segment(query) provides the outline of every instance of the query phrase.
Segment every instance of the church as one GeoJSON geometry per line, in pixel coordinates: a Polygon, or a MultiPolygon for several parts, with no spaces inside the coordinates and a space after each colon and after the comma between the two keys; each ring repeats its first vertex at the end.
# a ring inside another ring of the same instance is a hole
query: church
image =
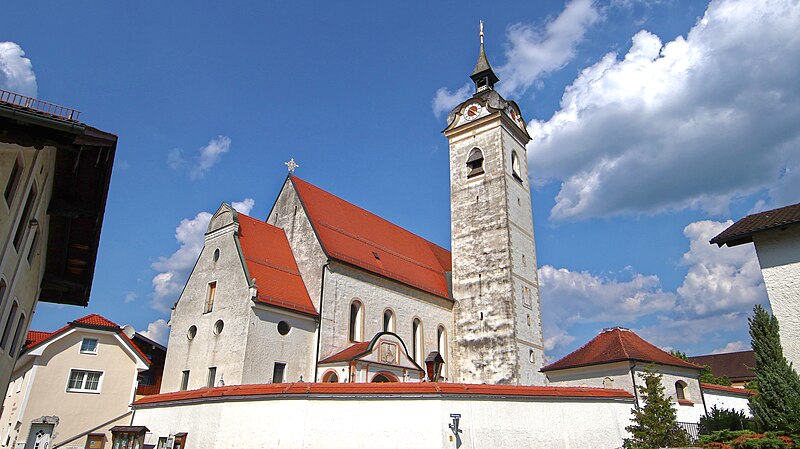
{"type": "Polygon", "coordinates": [[[479,384],[544,385],[542,328],[526,146],[530,138],[517,103],[504,99],[493,87],[498,80],[485,55],[482,31],[479,57],[471,76],[476,93],[451,111],[444,134],[449,139],[452,252],[426,240],[290,173],[265,221],[242,214],[223,203],[210,221],[201,254],[174,308],[161,393],[226,385],[305,382],[355,383],[440,381],[479,384]]]}

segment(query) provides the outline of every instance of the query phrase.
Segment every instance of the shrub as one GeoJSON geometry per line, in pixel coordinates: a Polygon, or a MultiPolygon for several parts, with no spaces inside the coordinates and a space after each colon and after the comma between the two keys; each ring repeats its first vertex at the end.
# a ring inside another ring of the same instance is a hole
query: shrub
{"type": "Polygon", "coordinates": [[[700,423],[701,433],[709,433],[721,430],[744,430],[750,427],[750,419],[746,417],[744,413],[739,411],[726,409],[721,409],[714,406],[707,415],[700,418],[700,423]]]}

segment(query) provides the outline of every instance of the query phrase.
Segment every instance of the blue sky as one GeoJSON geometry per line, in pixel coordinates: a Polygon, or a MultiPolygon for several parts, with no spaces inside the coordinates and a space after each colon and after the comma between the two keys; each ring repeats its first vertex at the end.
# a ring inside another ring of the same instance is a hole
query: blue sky
{"type": "Polygon", "coordinates": [[[297,175],[449,249],[448,143],[441,134],[447,109],[465,97],[478,49],[477,20],[485,20],[487,54],[501,80],[497,90],[520,104],[534,139],[528,147],[547,352],[550,359],[565,355],[609,325],[624,325],[658,345],[697,354],[749,346],[746,318],[755,303],[766,303],[766,294],[752,247],[716,249],[706,242],[729,222],[752,212],[800,201],[800,84],[800,7],[790,1],[573,0],[532,2],[275,3],[213,2],[6,2],[0,43],[0,86],[81,110],[84,122],[120,136],[90,304],[87,310],[40,303],[31,328],[49,330],[86,313],[99,313],[121,324],[129,323],[163,342],[169,311],[196,256],[209,215],[224,200],[260,219],[266,216],[286,175],[285,161],[293,157],[300,165],[297,175]]]}

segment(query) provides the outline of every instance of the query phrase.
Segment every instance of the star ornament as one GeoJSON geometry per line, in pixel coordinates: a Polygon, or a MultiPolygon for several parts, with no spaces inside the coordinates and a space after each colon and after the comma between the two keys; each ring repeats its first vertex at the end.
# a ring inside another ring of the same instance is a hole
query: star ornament
{"type": "Polygon", "coordinates": [[[295,169],[300,167],[300,165],[295,162],[293,158],[289,160],[291,161],[285,162],[285,164],[288,168],[288,170],[290,173],[294,172],[295,169]]]}

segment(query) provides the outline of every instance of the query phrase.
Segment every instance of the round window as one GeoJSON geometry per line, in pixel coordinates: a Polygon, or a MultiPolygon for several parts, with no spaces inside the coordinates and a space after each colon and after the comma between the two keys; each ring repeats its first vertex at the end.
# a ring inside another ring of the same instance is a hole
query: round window
{"type": "Polygon", "coordinates": [[[224,326],[224,322],[221,320],[217,320],[214,325],[213,331],[215,335],[220,335],[223,330],[224,326]]]}
{"type": "Polygon", "coordinates": [[[197,333],[197,328],[195,325],[191,325],[193,326],[190,326],[187,332],[187,338],[190,340],[194,339],[197,333]]]}
{"type": "Polygon", "coordinates": [[[288,322],[284,321],[280,321],[277,326],[278,332],[282,335],[286,335],[290,332],[291,328],[290,324],[288,322]]]}
{"type": "Polygon", "coordinates": [[[213,257],[213,261],[216,262],[218,261],[220,255],[220,251],[218,248],[214,250],[213,257]]]}

